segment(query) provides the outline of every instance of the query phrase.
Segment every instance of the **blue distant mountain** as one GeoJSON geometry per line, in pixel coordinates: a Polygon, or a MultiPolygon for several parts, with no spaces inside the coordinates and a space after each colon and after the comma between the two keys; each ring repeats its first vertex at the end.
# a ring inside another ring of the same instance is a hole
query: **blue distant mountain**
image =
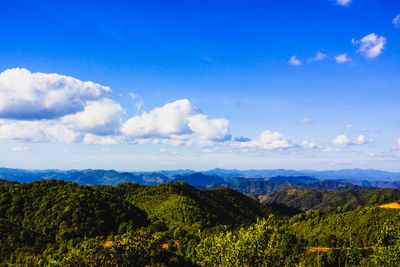
{"type": "MultiPolygon", "coordinates": [[[[314,184],[318,187],[317,182],[324,180],[330,180],[333,184],[325,183],[325,186],[330,185],[326,188],[340,188],[340,184],[350,183],[362,187],[373,187],[400,188],[400,173],[375,170],[351,169],[322,171],[304,170],[299,171],[293,170],[278,169],[274,170],[235,170],[215,169],[201,172],[197,172],[190,170],[186,170],[147,172],[120,172],[113,170],[94,170],[90,169],[82,170],[28,170],[20,169],[0,168],[0,179],[11,181],[24,182],[29,182],[37,180],[44,180],[55,179],[76,182],[80,184],[87,185],[101,184],[108,185],[115,185],[125,182],[137,183],[145,185],[152,185],[175,181],[181,181],[186,182],[200,188],[210,188],[218,186],[227,186],[238,189],[244,186],[237,186],[238,183],[245,183],[268,182],[264,186],[285,182],[289,184],[314,184]]],[[[246,192],[246,190],[240,190],[239,191],[246,192]]]]}
{"type": "Polygon", "coordinates": [[[216,168],[218,169],[214,169],[202,172],[204,174],[210,175],[227,176],[235,176],[258,177],[288,176],[305,176],[312,177],[320,179],[327,179],[366,180],[400,180],[400,172],[393,172],[369,169],[353,169],[331,170],[322,171],[308,170],[296,170],[284,169],[262,170],[226,170],[216,168]]]}

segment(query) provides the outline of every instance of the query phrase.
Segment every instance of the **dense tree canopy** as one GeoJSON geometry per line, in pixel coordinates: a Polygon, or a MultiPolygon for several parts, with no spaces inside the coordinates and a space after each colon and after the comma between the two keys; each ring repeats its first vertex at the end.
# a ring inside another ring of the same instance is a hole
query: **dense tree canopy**
{"type": "MultiPolygon", "coordinates": [[[[400,199],[397,194],[389,190],[373,190],[362,192],[353,189],[335,192],[334,196],[321,198],[338,204],[322,211],[307,209],[302,213],[277,203],[264,205],[249,197],[234,190],[222,187],[209,190],[196,188],[183,182],[168,183],[151,186],[128,183],[123,183],[116,186],[85,186],[70,182],[48,180],[24,184],[3,182],[0,185],[0,265],[105,266],[282,266],[337,266],[345,263],[349,266],[396,266],[400,258],[400,211],[396,209],[379,208],[378,204],[400,199]],[[354,198],[362,201],[354,205],[354,198]]],[[[292,194],[302,203],[314,202],[315,197],[308,197],[308,191],[292,194]]]]}

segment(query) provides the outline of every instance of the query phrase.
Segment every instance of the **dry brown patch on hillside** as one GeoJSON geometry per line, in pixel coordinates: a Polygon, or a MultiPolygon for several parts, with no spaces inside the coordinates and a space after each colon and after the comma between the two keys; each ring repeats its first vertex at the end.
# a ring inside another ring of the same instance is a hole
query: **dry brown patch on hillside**
{"type": "Polygon", "coordinates": [[[400,204],[396,202],[391,203],[385,204],[384,204],[377,207],[384,208],[399,209],[400,209],[400,204]]]}

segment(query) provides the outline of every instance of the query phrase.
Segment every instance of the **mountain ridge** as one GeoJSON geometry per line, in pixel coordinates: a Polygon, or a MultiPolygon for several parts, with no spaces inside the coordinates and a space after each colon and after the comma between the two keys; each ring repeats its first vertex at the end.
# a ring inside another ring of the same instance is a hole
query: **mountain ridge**
{"type": "MultiPolygon", "coordinates": [[[[366,189],[369,187],[392,188],[400,188],[400,173],[382,171],[378,170],[347,169],[334,171],[300,171],[280,169],[272,170],[234,170],[216,169],[200,172],[189,170],[164,171],[146,172],[121,172],[114,170],[95,169],[75,170],[59,170],[55,169],[43,170],[32,170],[5,168],[0,168],[0,178],[5,180],[25,183],[40,180],[46,180],[53,179],[76,182],[85,185],[93,185],[97,184],[110,185],[115,185],[125,182],[137,183],[145,185],[154,185],[172,181],[181,181],[186,182],[200,188],[213,188],[219,186],[225,186],[233,188],[245,193],[255,193],[248,190],[240,189],[245,183],[259,184],[266,182],[277,184],[285,181],[297,184],[308,184],[317,183],[320,181],[331,181],[325,182],[319,186],[317,185],[308,189],[336,190],[334,184],[337,183],[337,187],[351,188],[350,184],[366,189]]],[[[264,190],[256,194],[266,194],[276,192],[273,190],[264,190]]],[[[302,186],[295,186],[296,188],[305,189],[308,187],[302,186]]],[[[286,187],[291,187],[288,183],[286,187]]]]}

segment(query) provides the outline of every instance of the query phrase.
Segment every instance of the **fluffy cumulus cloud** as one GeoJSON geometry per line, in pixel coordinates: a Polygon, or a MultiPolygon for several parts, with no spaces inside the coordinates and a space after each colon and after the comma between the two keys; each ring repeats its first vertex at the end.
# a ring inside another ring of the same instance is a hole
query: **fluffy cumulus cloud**
{"type": "MultiPolygon", "coordinates": [[[[294,149],[319,149],[314,143],[305,141],[299,144],[293,142],[281,133],[267,130],[261,133],[259,137],[251,139],[243,137],[232,139],[229,129],[229,121],[223,118],[211,118],[192,105],[188,99],[182,99],[134,116],[125,121],[121,121],[125,114],[125,109],[111,98],[111,91],[108,87],[90,82],[83,82],[74,78],[56,74],[32,73],[25,69],[16,69],[5,70],[0,76],[0,140],[14,140],[24,142],[39,142],[76,143],[100,145],[133,144],[157,144],[178,146],[183,145],[189,146],[210,147],[216,150],[262,151],[294,149]]],[[[345,136],[338,136],[334,142],[339,145],[360,144],[367,143],[362,135],[352,142],[345,136]]],[[[24,151],[27,149],[15,148],[14,151],[24,151]]],[[[311,119],[304,119],[302,123],[309,123],[311,119]]],[[[316,58],[321,59],[325,56],[316,54],[316,58]]],[[[131,95],[132,99],[137,95],[131,95]]]]}
{"type": "Polygon", "coordinates": [[[193,135],[203,139],[218,141],[223,141],[231,138],[228,127],[228,121],[224,119],[210,119],[205,115],[203,114],[186,99],[182,99],[154,109],[149,112],[143,112],[141,116],[137,115],[131,118],[122,125],[121,132],[125,135],[132,138],[159,138],[186,139],[193,135]]]}
{"type": "Polygon", "coordinates": [[[353,0],[337,0],[336,3],[343,6],[348,6],[351,2],[353,0]]]}
{"type": "Polygon", "coordinates": [[[104,100],[89,102],[83,111],[63,117],[61,120],[62,122],[70,124],[77,130],[96,134],[101,135],[106,135],[115,133],[120,126],[120,118],[124,111],[121,106],[110,99],[102,99],[104,100]]]}
{"type": "Polygon", "coordinates": [[[295,57],[297,56],[292,56],[289,61],[289,64],[292,65],[300,65],[303,63],[298,59],[295,57]]]}
{"type": "Polygon", "coordinates": [[[355,141],[353,143],[357,145],[359,145],[366,144],[367,142],[365,138],[365,136],[361,135],[359,135],[355,141]]]}
{"type": "Polygon", "coordinates": [[[338,146],[343,145],[348,145],[350,142],[350,140],[346,135],[342,134],[340,135],[338,135],[332,142],[333,144],[338,146]]]}
{"type": "Polygon", "coordinates": [[[332,143],[337,146],[357,145],[363,145],[368,143],[368,141],[366,140],[364,135],[360,135],[355,139],[357,140],[352,141],[345,135],[344,134],[340,134],[334,139],[333,139],[332,143]]]}
{"type": "Polygon", "coordinates": [[[400,14],[396,15],[396,16],[392,21],[393,25],[397,28],[399,28],[400,26],[400,14]]]}
{"type": "Polygon", "coordinates": [[[267,150],[281,149],[285,149],[296,146],[289,139],[282,134],[278,132],[274,132],[267,130],[262,133],[261,134],[257,139],[245,142],[236,142],[235,146],[240,148],[244,148],[248,149],[249,148],[267,150]]]}
{"type": "Polygon", "coordinates": [[[383,50],[387,40],[385,36],[379,36],[374,33],[372,33],[368,35],[359,40],[357,40],[353,39],[352,41],[353,45],[358,45],[359,47],[358,52],[369,58],[374,58],[380,55],[382,51],[383,50]]]}
{"type": "MultiPolygon", "coordinates": [[[[207,115],[203,114],[186,99],[179,100],[133,117],[122,123],[122,116],[126,113],[121,105],[112,100],[110,88],[91,82],[84,82],[74,78],[57,74],[33,73],[26,69],[15,68],[4,71],[0,75],[0,139],[36,142],[49,142],[95,144],[105,145],[125,143],[128,139],[128,143],[154,143],[174,145],[180,145],[198,140],[200,142],[218,142],[232,139],[228,127],[229,122],[224,118],[210,119],[207,115]]],[[[131,94],[132,99],[137,96],[131,94]]]]}
{"type": "Polygon", "coordinates": [[[218,141],[223,141],[231,139],[231,134],[230,136],[228,127],[229,123],[226,119],[220,118],[222,119],[208,119],[207,115],[202,114],[198,114],[189,118],[188,119],[188,126],[200,139],[218,141]]]}
{"type": "Polygon", "coordinates": [[[340,64],[342,63],[351,62],[352,60],[350,57],[349,59],[346,53],[343,53],[345,54],[341,54],[336,56],[335,57],[336,62],[340,64]]]}
{"type": "MultiPolygon", "coordinates": [[[[89,81],[84,82],[74,78],[57,74],[33,73],[26,69],[20,68],[5,70],[0,75],[0,120],[0,139],[11,140],[20,140],[34,142],[50,142],[71,143],[85,141],[84,137],[88,133],[101,136],[117,134],[120,126],[121,116],[125,112],[119,104],[114,102],[110,97],[111,91],[109,87],[100,85],[89,81]]],[[[89,142],[96,142],[89,138],[89,142]]]]}
{"type": "Polygon", "coordinates": [[[187,99],[183,99],[167,104],[162,107],[158,107],[149,112],[143,112],[141,116],[137,115],[129,119],[122,127],[122,133],[130,137],[136,138],[141,137],[166,137],[190,134],[191,131],[188,125],[188,118],[195,115],[200,112],[194,107],[191,104],[187,99]]]}
{"type": "Polygon", "coordinates": [[[0,74],[0,118],[31,120],[34,119],[51,119],[75,113],[83,110],[88,101],[94,101],[107,96],[110,92],[110,88],[91,82],[83,82],[74,78],[57,74],[33,73],[26,69],[20,68],[16,68],[6,70],[0,74]]]}

